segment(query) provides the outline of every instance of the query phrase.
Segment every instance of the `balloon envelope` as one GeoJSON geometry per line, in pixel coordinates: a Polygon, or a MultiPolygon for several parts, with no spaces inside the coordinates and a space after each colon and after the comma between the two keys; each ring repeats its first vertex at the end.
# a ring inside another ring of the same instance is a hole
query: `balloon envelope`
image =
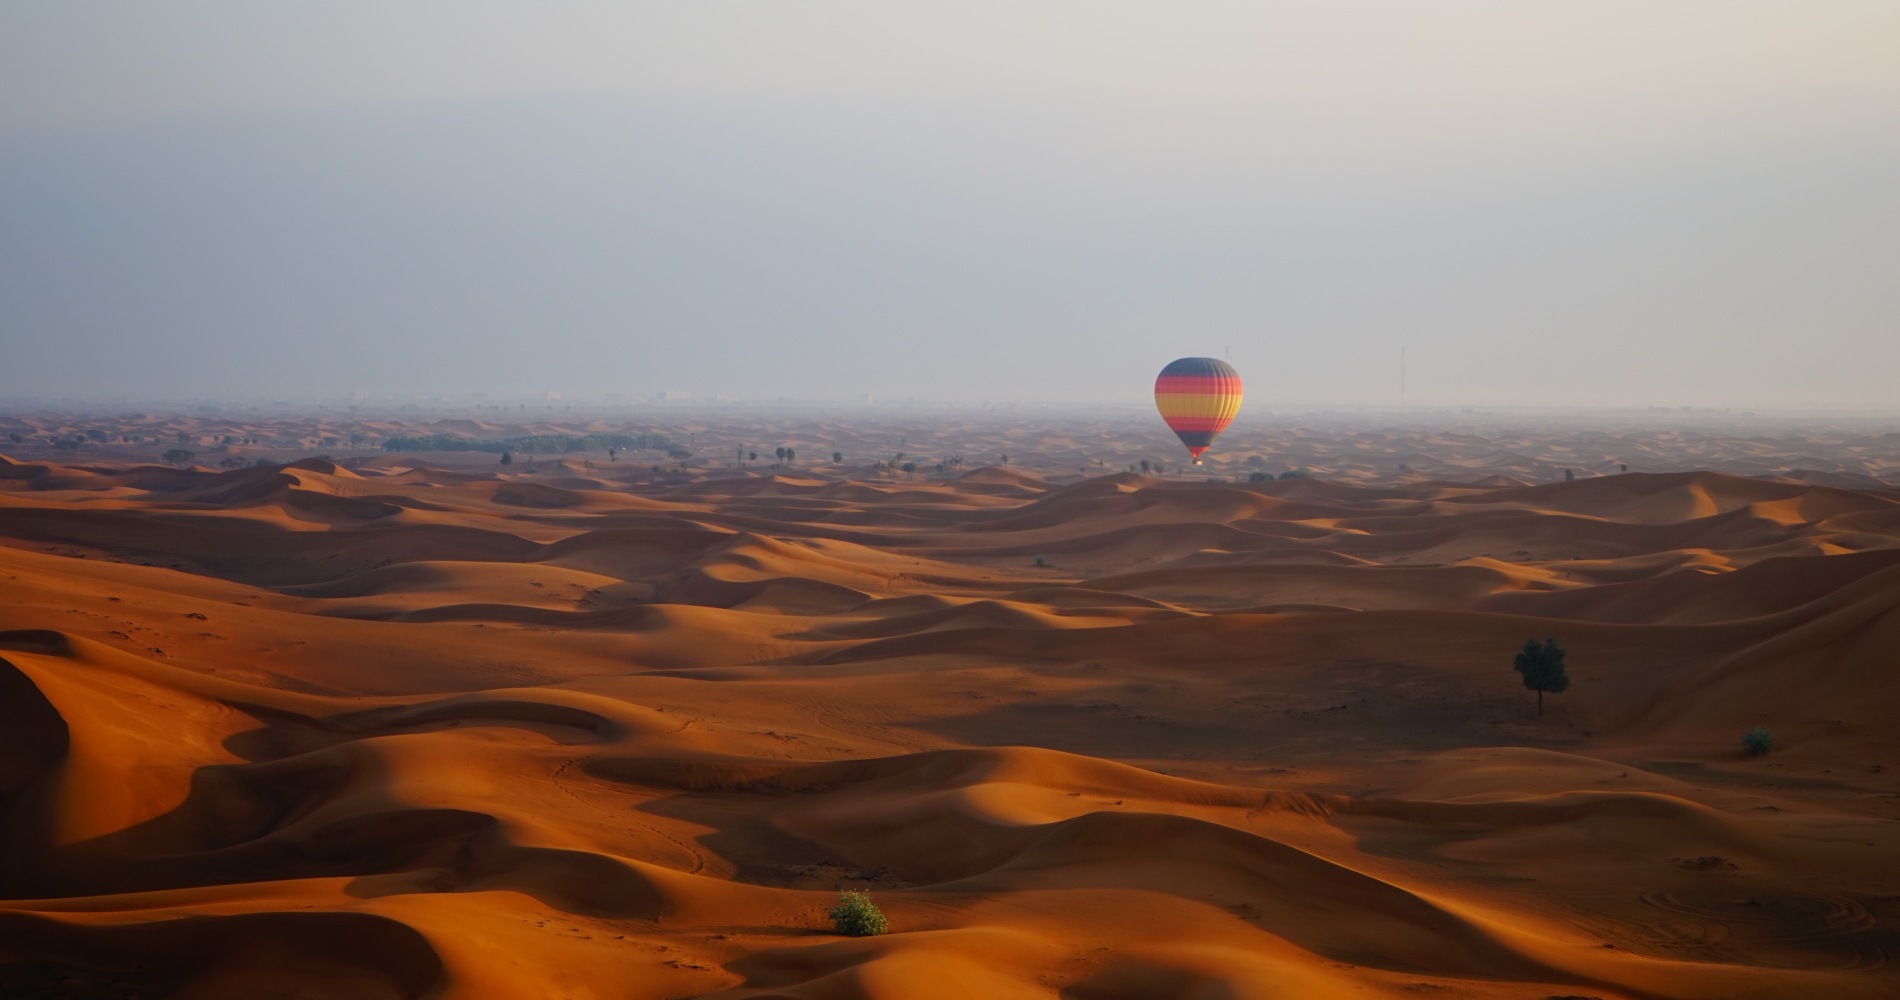
{"type": "Polygon", "coordinates": [[[1236,370],[1224,361],[1215,358],[1189,357],[1170,362],[1159,374],[1155,388],[1156,405],[1165,422],[1178,436],[1197,465],[1216,436],[1229,425],[1239,409],[1242,397],[1242,384],[1236,370]]]}

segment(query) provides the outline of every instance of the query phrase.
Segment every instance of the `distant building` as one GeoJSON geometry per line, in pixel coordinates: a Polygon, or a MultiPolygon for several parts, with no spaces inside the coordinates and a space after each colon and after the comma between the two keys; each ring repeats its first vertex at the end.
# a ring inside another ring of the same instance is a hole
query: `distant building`
{"type": "Polygon", "coordinates": [[[363,402],[367,400],[370,395],[368,391],[359,389],[354,391],[352,395],[355,402],[363,402]]]}
{"type": "Polygon", "coordinates": [[[671,391],[659,391],[654,394],[655,402],[660,403],[674,403],[689,402],[692,397],[692,392],[673,390],[671,391]]]}
{"type": "Polygon", "coordinates": [[[558,390],[551,390],[546,392],[546,400],[552,402],[561,400],[563,395],[562,391],[558,390]]]}

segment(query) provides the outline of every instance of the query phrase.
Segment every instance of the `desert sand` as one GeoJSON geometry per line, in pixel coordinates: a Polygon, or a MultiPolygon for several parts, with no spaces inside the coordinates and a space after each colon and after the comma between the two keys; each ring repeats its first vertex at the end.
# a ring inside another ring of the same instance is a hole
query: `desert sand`
{"type": "Polygon", "coordinates": [[[662,428],[681,452],[521,454],[377,451],[392,434],[509,438],[623,432],[606,422],[44,414],[0,418],[0,534],[0,995],[117,998],[644,998],[1891,997],[1900,989],[1900,592],[1900,436],[1874,431],[1435,429],[1428,424],[1235,428],[1203,469],[1183,470],[1159,427],[978,417],[784,418],[767,427],[698,419],[662,428]],[[1510,666],[1524,640],[1549,636],[1566,646],[1571,688],[1538,704],[1510,666]],[[825,915],[842,888],[867,890],[891,921],[881,937],[837,937],[825,915]],[[1745,757],[1738,737],[1756,724],[1773,731],[1772,753],[1745,757]],[[194,454],[167,467],[154,443],[194,454]]]}

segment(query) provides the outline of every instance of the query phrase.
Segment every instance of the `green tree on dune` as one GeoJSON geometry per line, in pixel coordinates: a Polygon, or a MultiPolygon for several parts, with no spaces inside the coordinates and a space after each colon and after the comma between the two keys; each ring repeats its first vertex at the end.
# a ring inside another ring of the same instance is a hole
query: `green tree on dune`
{"type": "Polygon", "coordinates": [[[1528,640],[1514,660],[1514,669],[1521,674],[1525,688],[1538,691],[1538,713],[1543,715],[1543,696],[1545,692],[1563,693],[1569,685],[1564,663],[1565,652],[1553,637],[1541,642],[1534,639],[1528,640]]]}

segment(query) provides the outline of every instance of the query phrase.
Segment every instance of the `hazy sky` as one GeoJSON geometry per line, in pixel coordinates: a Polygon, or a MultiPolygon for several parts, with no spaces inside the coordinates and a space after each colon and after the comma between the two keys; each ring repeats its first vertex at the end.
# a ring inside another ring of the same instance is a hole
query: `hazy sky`
{"type": "Polygon", "coordinates": [[[1182,354],[1227,354],[1247,379],[1250,402],[1398,403],[1400,347],[1409,355],[1408,402],[1900,407],[1900,2],[1082,3],[336,2],[7,0],[0,4],[0,396],[527,392],[690,391],[751,397],[1138,401],[1163,363],[1182,354]]]}

